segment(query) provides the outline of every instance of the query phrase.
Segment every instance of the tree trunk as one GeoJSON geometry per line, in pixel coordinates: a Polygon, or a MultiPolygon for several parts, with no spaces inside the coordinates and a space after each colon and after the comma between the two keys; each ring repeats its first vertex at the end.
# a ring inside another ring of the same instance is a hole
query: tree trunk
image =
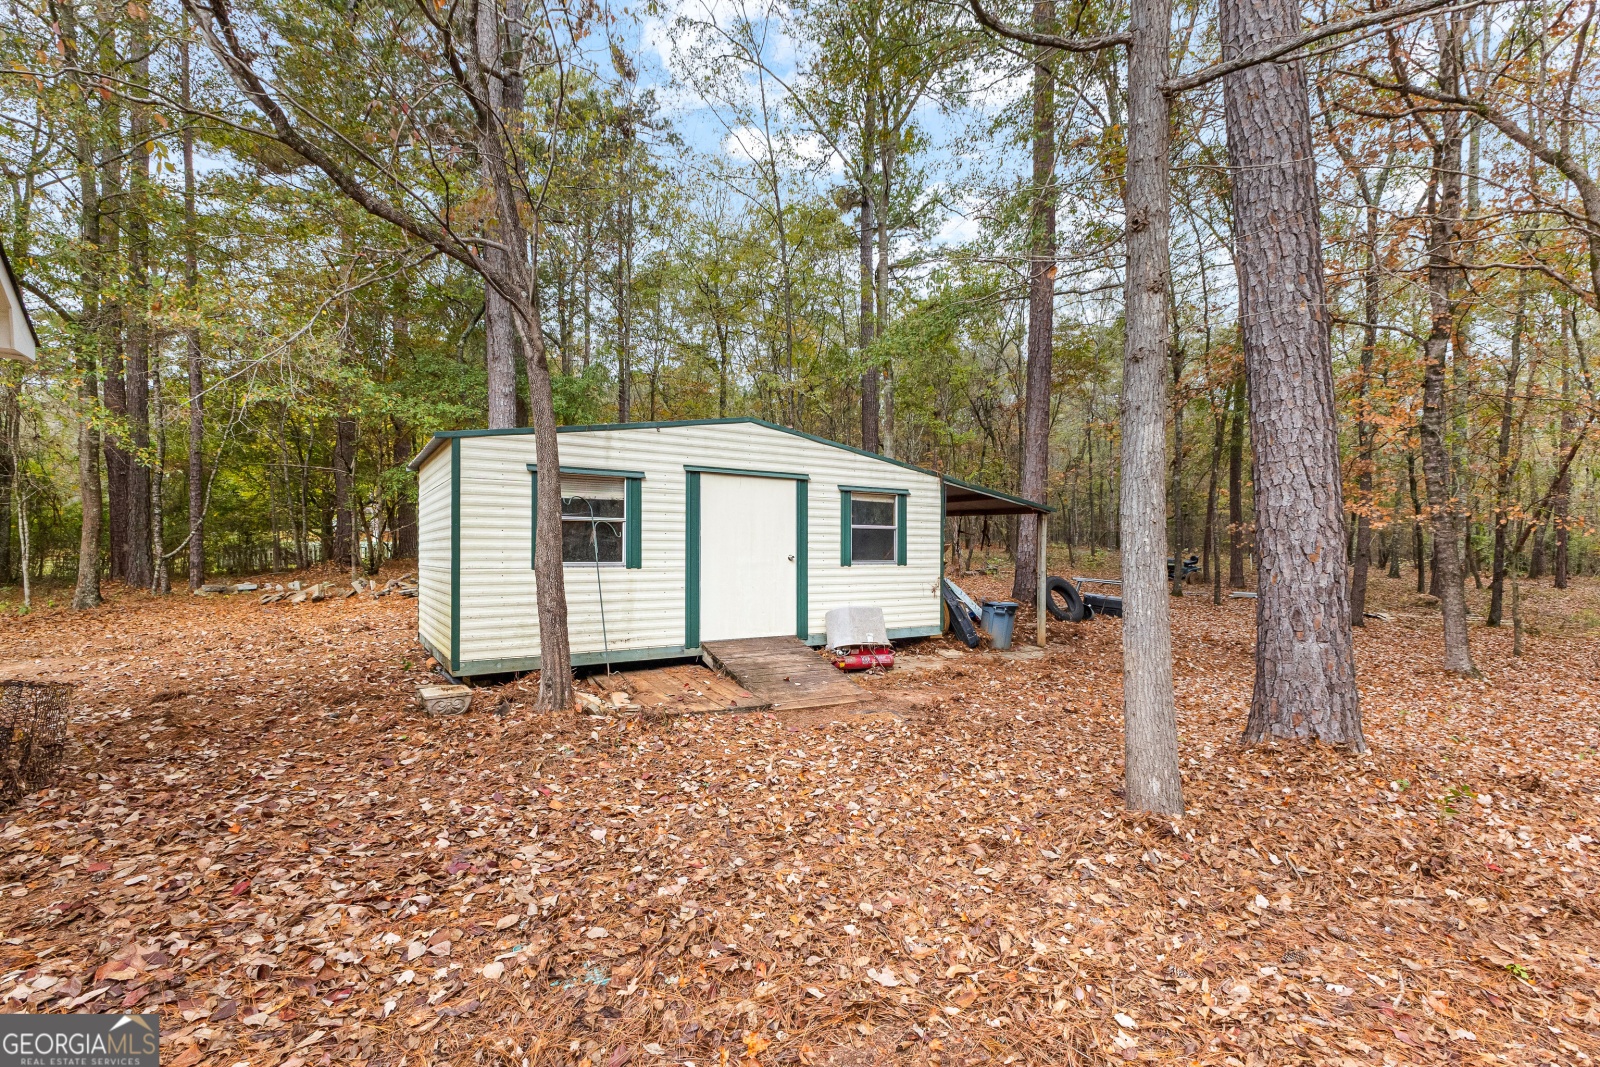
{"type": "MultiPolygon", "coordinates": [[[[618,423],[631,422],[632,332],[632,287],[633,215],[633,195],[624,172],[624,184],[628,188],[618,206],[621,241],[619,252],[617,299],[618,321],[618,423]]],[[[626,128],[625,136],[631,148],[632,130],[631,125],[626,128]]]]}
{"type": "MultiPolygon", "coordinates": [[[[1424,373],[1422,377],[1422,482],[1427,494],[1427,508],[1434,527],[1434,573],[1438,575],[1437,593],[1445,631],[1445,669],[1471,676],[1477,673],[1467,641],[1467,613],[1466,590],[1462,589],[1458,546],[1461,540],[1455,503],[1450,495],[1450,451],[1445,441],[1445,353],[1450,345],[1450,332],[1454,324],[1454,302],[1450,295],[1448,255],[1442,243],[1448,242],[1448,223],[1437,217],[1430,228],[1435,247],[1429,255],[1429,300],[1435,322],[1424,347],[1424,373]]],[[[1459,179],[1446,175],[1444,181],[1459,188],[1459,179]]],[[[1452,194],[1448,191],[1443,198],[1447,206],[1452,194]]]]}
{"type": "MultiPolygon", "coordinates": [[[[136,588],[151,589],[154,579],[151,516],[151,473],[144,456],[150,445],[149,388],[151,338],[149,312],[150,213],[152,209],[150,127],[149,109],[137,104],[130,111],[129,134],[130,139],[129,210],[127,214],[129,299],[126,309],[126,389],[130,460],[127,470],[126,581],[136,588]]],[[[134,52],[144,54],[134,65],[135,84],[148,83],[148,15],[135,17],[132,35],[134,52]]]]}
{"type": "Polygon", "coordinates": [[[1375,448],[1376,433],[1371,412],[1371,375],[1377,347],[1381,278],[1376,246],[1378,221],[1376,205],[1368,200],[1363,280],[1363,327],[1358,388],[1358,417],[1357,434],[1359,454],[1358,490],[1360,494],[1356,523],[1354,561],[1351,590],[1351,625],[1364,627],[1369,571],[1372,560],[1372,510],[1376,461],[1375,448]]]}
{"type": "MultiPolygon", "coordinates": [[[[204,523],[205,501],[204,440],[204,374],[198,328],[192,327],[185,332],[188,378],[188,582],[191,592],[196,591],[205,580],[205,544],[204,523]]],[[[196,299],[198,281],[196,228],[196,189],[192,119],[185,114],[182,141],[184,171],[185,282],[191,306],[196,299]]],[[[190,105],[191,79],[187,13],[180,41],[181,94],[184,109],[190,105]]]]}
{"type": "MultiPolygon", "coordinates": [[[[1552,526],[1554,542],[1552,557],[1552,584],[1555,589],[1567,589],[1569,582],[1569,511],[1571,491],[1571,475],[1569,469],[1561,474],[1551,495],[1552,526]]],[[[1557,456],[1564,456],[1569,449],[1575,426],[1575,414],[1573,410],[1570,366],[1564,352],[1561,373],[1561,400],[1559,418],[1557,456]]]]}
{"type": "Polygon", "coordinates": [[[1522,337],[1525,326],[1527,294],[1525,289],[1519,289],[1510,342],[1510,363],[1507,368],[1502,392],[1495,478],[1494,524],[1489,606],[1485,624],[1496,628],[1503,622],[1504,591],[1508,554],[1508,532],[1510,497],[1513,468],[1511,457],[1516,387],[1521,371],[1520,365],[1522,337]]]}
{"type": "Polygon", "coordinates": [[[1184,433],[1183,414],[1185,406],[1182,383],[1183,370],[1186,362],[1186,352],[1181,342],[1175,291],[1172,287],[1169,270],[1167,295],[1172,333],[1169,344],[1172,379],[1172,416],[1174,448],[1171,465],[1170,503],[1172,511],[1172,543],[1169,548],[1174,561],[1170,582],[1170,595],[1177,597],[1183,596],[1184,588],[1183,563],[1187,542],[1182,476],[1184,453],[1184,433]]]}
{"type": "MultiPolygon", "coordinates": [[[[875,332],[881,336],[890,321],[889,266],[892,255],[890,240],[891,177],[895,158],[894,143],[891,138],[880,138],[879,154],[880,182],[875,219],[877,229],[876,298],[875,332]]],[[[882,373],[886,384],[881,396],[880,439],[882,454],[889,458],[894,458],[893,368],[892,361],[887,361],[882,373]]]]}
{"type": "Polygon", "coordinates": [[[354,472],[356,449],[357,422],[353,416],[341,415],[335,421],[335,441],[332,459],[334,487],[334,527],[327,561],[346,566],[352,558],[355,543],[354,472]]]}
{"type": "Polygon", "coordinates": [[[1243,456],[1244,426],[1246,417],[1243,378],[1241,374],[1232,387],[1230,407],[1232,412],[1229,447],[1229,589],[1244,590],[1246,586],[1244,555],[1245,534],[1243,508],[1243,456]]]}
{"type": "MultiPolygon", "coordinates": [[[[511,303],[491,285],[486,284],[484,314],[488,403],[487,426],[493,430],[518,426],[515,354],[516,336],[511,303]]],[[[479,51],[497,67],[505,50],[498,16],[499,4],[496,0],[482,0],[475,29],[479,51]]],[[[486,249],[483,257],[494,269],[505,270],[508,252],[505,247],[507,229],[500,218],[494,217],[485,224],[488,236],[503,247],[486,249]]],[[[486,75],[488,104],[495,114],[502,113],[504,106],[502,81],[486,75]]],[[[479,139],[498,138],[499,132],[491,129],[479,139]]],[[[487,147],[480,145],[483,158],[488,159],[487,147]]]]}
{"type": "MultiPolygon", "coordinates": [[[[1035,57],[1033,73],[1033,192],[1030,210],[1030,242],[1029,311],[1020,494],[1026,499],[1043,502],[1047,490],[1052,376],[1056,217],[1054,185],[1055,153],[1054,133],[1055,121],[1053,71],[1046,63],[1042,48],[1035,57]]],[[[1012,596],[1024,604],[1034,601],[1038,563],[1037,523],[1024,520],[1018,528],[1012,596]]],[[[1055,0],[1035,0],[1032,25],[1035,33],[1054,32],[1055,0]]]]}
{"type": "MultiPolygon", "coordinates": [[[[99,221],[103,292],[99,320],[99,365],[104,406],[114,425],[101,434],[105,464],[108,576],[115,581],[127,579],[128,472],[130,461],[125,435],[127,404],[123,339],[124,313],[120,287],[115,278],[121,254],[121,236],[127,212],[122,168],[125,160],[118,97],[103,101],[96,127],[101,137],[98,147],[100,217],[99,221]]],[[[123,69],[115,50],[117,9],[107,3],[96,5],[97,64],[101,71],[123,69]]]]}
{"type": "Polygon", "coordinates": [[[1129,26],[1127,156],[1124,199],[1126,225],[1125,336],[1122,400],[1122,495],[1120,516],[1124,603],[1123,658],[1126,805],[1130,810],[1182,814],[1183,800],[1177,746],[1169,602],[1165,580],[1166,355],[1169,341],[1167,279],[1170,267],[1169,102],[1161,88],[1168,74],[1171,0],[1131,0],[1129,26]]]}
{"type": "Polygon", "coordinates": [[[1225,445],[1228,399],[1232,387],[1224,393],[1222,404],[1214,409],[1214,430],[1209,473],[1202,550],[1202,585],[1214,584],[1214,603],[1220,604],[1220,559],[1213,559],[1217,554],[1216,522],[1220,489],[1221,458],[1225,445]]]}
{"type": "MultiPolygon", "coordinates": [[[[1434,554],[1443,624],[1445,669],[1470,676],[1477,674],[1470,652],[1465,599],[1458,550],[1460,539],[1459,511],[1450,489],[1451,462],[1447,438],[1445,382],[1447,352],[1457,323],[1455,248],[1461,193],[1461,121],[1457,113],[1443,115],[1444,136],[1435,149],[1429,199],[1432,210],[1429,222],[1428,291],[1432,327],[1424,345],[1425,366],[1422,415],[1419,428],[1425,490],[1434,534],[1434,554]]],[[[1447,49],[1442,62],[1442,80],[1453,90],[1455,80],[1452,53],[1447,49]]]]}
{"type": "MultiPolygon", "coordinates": [[[[414,483],[408,482],[396,501],[393,531],[393,557],[399,559],[416,559],[418,554],[418,517],[414,483]]],[[[395,466],[402,469],[412,457],[413,445],[410,430],[396,419],[392,424],[395,433],[392,457],[395,466]]]]}
{"type": "Polygon", "coordinates": [[[1413,513],[1412,531],[1413,537],[1413,559],[1416,571],[1416,592],[1420,594],[1425,592],[1427,558],[1425,552],[1424,534],[1422,518],[1422,507],[1419,495],[1419,487],[1416,469],[1416,452],[1408,452],[1407,457],[1408,484],[1413,513]]]}
{"type": "MultiPolygon", "coordinates": [[[[1354,666],[1344,519],[1325,279],[1322,261],[1310,109],[1301,61],[1254,66],[1224,77],[1224,100],[1237,246],[1241,329],[1249,390],[1254,462],[1258,567],[1256,678],[1245,742],[1272,737],[1311,738],[1364,750],[1354,666]]],[[[1224,57],[1241,57],[1262,41],[1287,39],[1300,31],[1300,7],[1285,0],[1223,0],[1219,12],[1224,57]]]]}
{"type": "MultiPolygon", "coordinates": [[[[101,295],[104,265],[101,255],[100,199],[96,168],[96,137],[91,123],[81,115],[74,123],[74,147],[80,196],[79,207],[80,246],[78,263],[81,289],[80,321],[74,335],[74,355],[81,380],[79,398],[81,405],[78,446],[81,522],[77,577],[71,608],[81,611],[98,606],[102,601],[100,582],[101,534],[103,515],[100,457],[100,436],[95,420],[95,407],[98,401],[96,343],[100,336],[101,295]]],[[[77,67],[82,58],[78,49],[76,7],[63,4],[61,30],[67,61],[77,67]]],[[[73,76],[80,91],[84,89],[82,74],[73,76]]]]}
{"type": "MultiPolygon", "coordinates": [[[[570,649],[561,547],[561,487],[558,437],[551,382],[539,316],[536,284],[538,257],[538,215],[534,214],[533,241],[523,227],[503,137],[482,137],[489,189],[510,250],[505,271],[485,280],[506,288],[502,295],[513,301],[514,321],[522,347],[528,381],[530,419],[534,433],[536,467],[557,476],[537,478],[535,559],[534,566],[541,658],[538,710],[569,712],[573,703],[570,649]]],[[[494,64],[475,47],[473,57],[477,68],[468,75],[478,86],[488,80],[487,69],[511,71],[503,97],[504,111],[491,116],[494,128],[509,137],[519,128],[522,104],[520,40],[513,36],[507,55],[494,64]]],[[[507,11],[509,26],[521,25],[520,11],[514,0],[507,11]]],[[[478,19],[495,17],[490,4],[479,5],[478,19]]]]}
{"type": "Polygon", "coordinates": [[[1545,576],[1546,550],[1546,530],[1544,524],[1537,522],[1532,522],[1529,527],[1532,532],[1526,576],[1527,580],[1540,580],[1545,576]]]}
{"type": "Polygon", "coordinates": [[[862,448],[871,452],[880,451],[878,369],[870,361],[869,350],[876,336],[874,239],[875,233],[874,208],[875,196],[870,179],[875,170],[876,114],[876,97],[869,87],[866,96],[862,140],[864,177],[859,212],[859,300],[858,323],[860,357],[863,362],[861,381],[861,410],[862,448]]]}

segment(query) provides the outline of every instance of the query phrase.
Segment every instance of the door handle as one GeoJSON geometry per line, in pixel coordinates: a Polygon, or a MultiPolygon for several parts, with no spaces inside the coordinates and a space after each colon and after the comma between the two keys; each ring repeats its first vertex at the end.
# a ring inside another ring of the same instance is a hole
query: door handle
{"type": "Polygon", "coordinates": [[[787,558],[789,562],[794,563],[796,558],[795,555],[791,554],[787,558]]]}

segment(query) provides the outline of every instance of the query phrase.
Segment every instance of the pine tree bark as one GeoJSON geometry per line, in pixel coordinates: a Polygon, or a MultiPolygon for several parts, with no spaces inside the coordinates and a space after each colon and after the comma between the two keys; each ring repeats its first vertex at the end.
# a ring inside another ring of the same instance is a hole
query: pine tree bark
{"type": "MultiPolygon", "coordinates": [[[[1043,49],[1036,49],[1033,77],[1033,192],[1030,212],[1029,310],[1020,483],[1020,494],[1028,500],[1044,501],[1047,486],[1053,353],[1054,280],[1056,275],[1055,140],[1054,74],[1043,49]]],[[[1018,527],[1012,596],[1027,604],[1035,599],[1039,552],[1037,522],[1021,521],[1018,527]]],[[[1033,32],[1054,32],[1056,0],[1036,0],[1033,10],[1033,32]]]]}
{"type": "MultiPolygon", "coordinates": [[[[1258,567],[1256,678],[1245,742],[1273,737],[1310,738],[1364,750],[1355,674],[1328,312],[1321,248],[1310,109],[1301,61],[1252,66],[1224,77],[1224,100],[1237,246],[1241,326],[1249,391],[1254,462],[1258,567]]],[[[1244,56],[1261,42],[1292,37],[1300,30],[1300,8],[1287,0],[1222,0],[1219,11],[1224,60],[1244,56]]]]}
{"type": "Polygon", "coordinates": [[[1123,664],[1126,805],[1130,810],[1182,814],[1183,800],[1177,746],[1169,602],[1165,577],[1166,545],[1166,377],[1169,336],[1168,274],[1170,267],[1170,104],[1162,88],[1169,66],[1171,0],[1130,0],[1129,17],[1127,154],[1124,201],[1126,223],[1125,338],[1121,419],[1122,496],[1120,520],[1124,609],[1123,664]]]}

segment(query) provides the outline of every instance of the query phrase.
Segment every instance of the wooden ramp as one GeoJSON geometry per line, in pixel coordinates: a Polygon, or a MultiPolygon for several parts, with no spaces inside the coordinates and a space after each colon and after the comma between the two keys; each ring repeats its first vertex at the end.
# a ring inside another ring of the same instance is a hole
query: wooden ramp
{"type": "Polygon", "coordinates": [[[736,683],[697,664],[643,670],[616,672],[610,675],[596,674],[585,680],[604,697],[613,692],[627,693],[628,703],[642,712],[672,715],[737,711],[741,712],[767,710],[771,705],[736,683]]]}
{"type": "Polygon", "coordinates": [[[868,703],[873,695],[858,685],[807,645],[794,636],[702,642],[706,663],[714,669],[724,671],[758,699],[768,703],[773,711],[839,708],[868,703]]]}

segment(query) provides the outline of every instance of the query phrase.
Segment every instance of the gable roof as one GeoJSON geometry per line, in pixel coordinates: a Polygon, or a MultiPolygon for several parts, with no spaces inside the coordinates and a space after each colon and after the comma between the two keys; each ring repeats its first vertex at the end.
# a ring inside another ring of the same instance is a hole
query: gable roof
{"type": "Polygon", "coordinates": [[[33,363],[39,343],[37,335],[21,293],[21,288],[3,245],[0,241],[0,286],[4,286],[3,303],[9,306],[11,341],[10,347],[0,347],[0,358],[20,359],[25,362],[33,363]],[[19,321],[26,333],[26,337],[20,337],[18,327],[19,321]]]}
{"type": "MultiPolygon", "coordinates": [[[[557,432],[566,433],[722,425],[749,424],[791,435],[940,479],[943,484],[950,514],[1009,514],[1053,512],[1054,508],[1011,494],[977,485],[919,466],[778,424],[754,417],[729,417],[708,419],[560,426],[557,432]]],[[[495,436],[533,435],[531,427],[438,431],[421,451],[408,465],[409,470],[416,472],[429,457],[450,439],[495,436]]]]}

